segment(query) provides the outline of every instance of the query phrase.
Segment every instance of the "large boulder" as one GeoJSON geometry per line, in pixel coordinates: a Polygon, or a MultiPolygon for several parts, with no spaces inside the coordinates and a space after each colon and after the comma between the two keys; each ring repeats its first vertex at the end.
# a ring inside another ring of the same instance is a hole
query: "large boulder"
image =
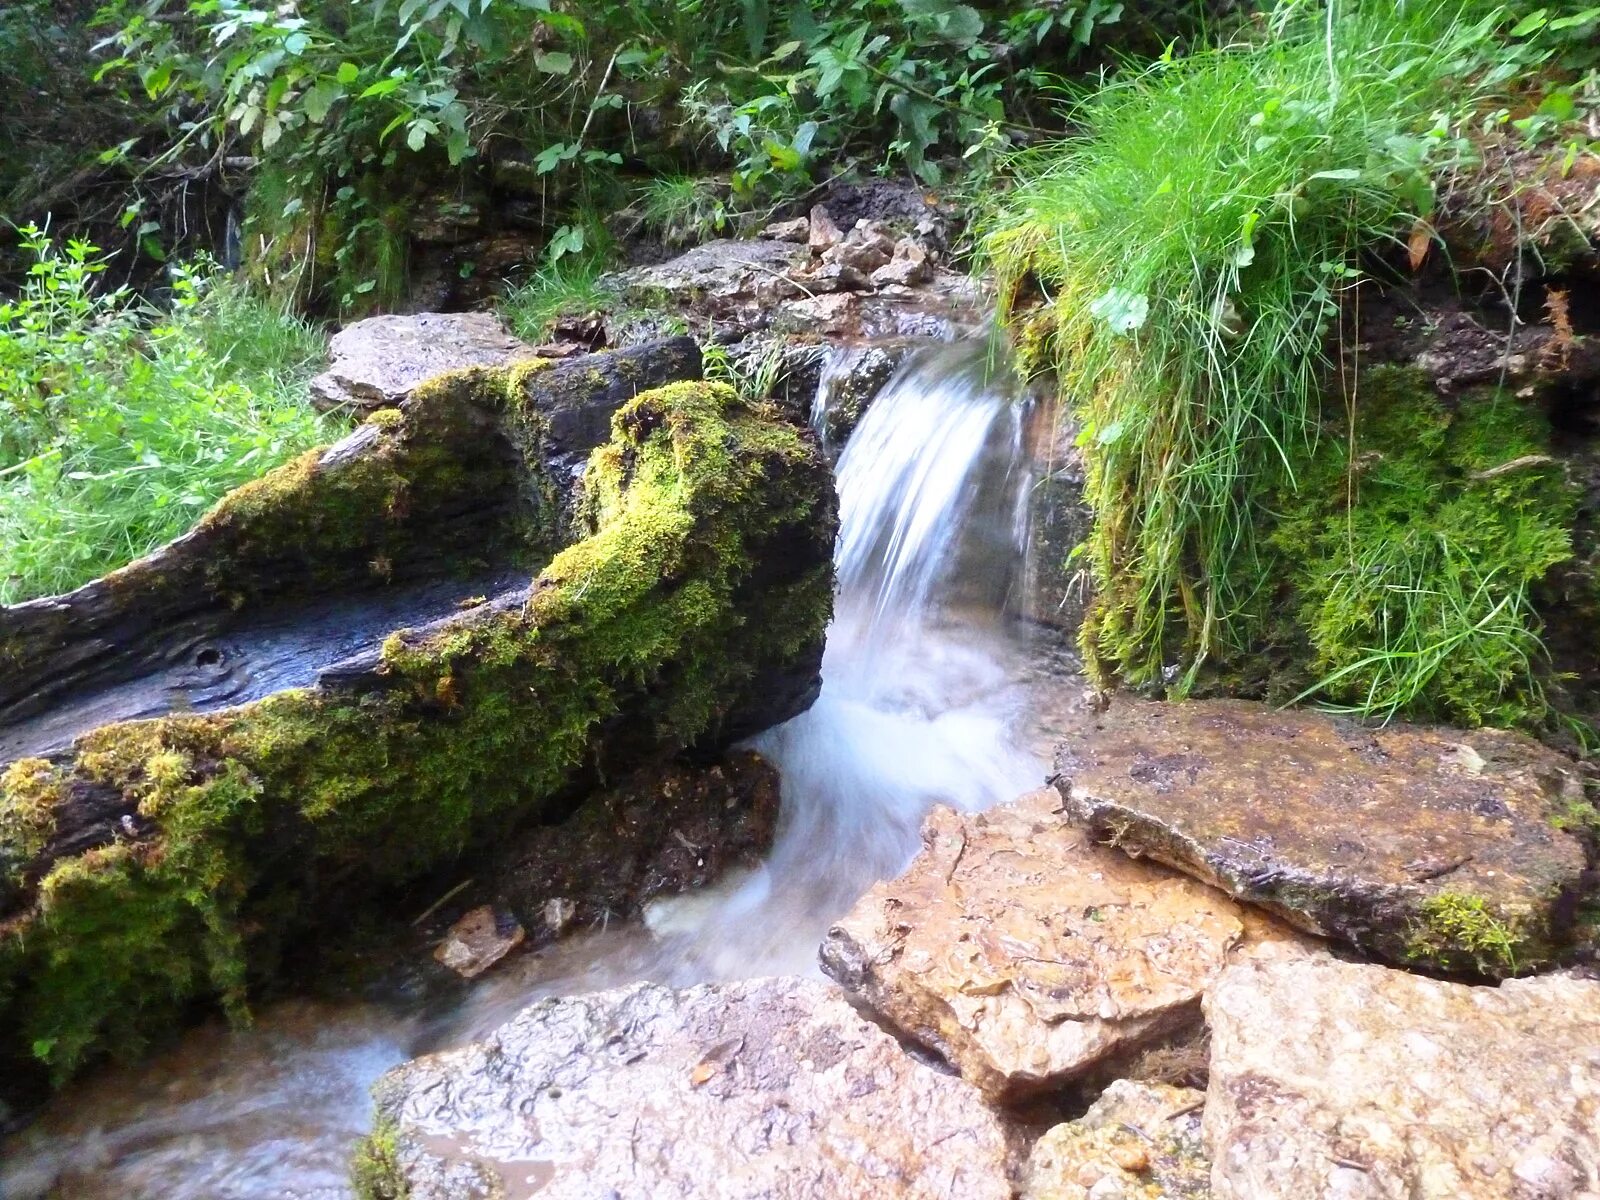
{"type": "Polygon", "coordinates": [[[1100,718],[1072,730],[1057,747],[1055,784],[1070,819],[1104,841],[1184,870],[1313,933],[1335,937],[1396,963],[1499,977],[1534,968],[1560,954],[1585,873],[1585,848],[1567,827],[1587,810],[1574,763],[1523,736],[1506,732],[1405,726],[1371,727],[1320,712],[1278,709],[1243,701],[1147,702],[1120,696],[1100,718]]]}
{"type": "MultiPolygon", "coordinates": [[[[558,520],[552,464],[573,447],[556,431],[571,389],[549,395],[537,381],[565,369],[522,365],[442,376],[332,450],[312,454],[225,498],[185,540],[73,595],[0,612],[18,717],[0,732],[12,760],[0,773],[0,1077],[11,1084],[30,1055],[48,1061],[59,1078],[98,1050],[130,1050],[204,1000],[240,1013],[254,984],[278,971],[284,952],[330,921],[345,927],[360,907],[521,822],[563,818],[585,786],[689,747],[722,744],[803,709],[817,690],[822,635],[831,605],[834,493],[825,463],[800,434],[715,383],[683,382],[643,393],[614,412],[611,440],[590,457],[577,510],[558,520]],[[485,553],[498,542],[508,554],[489,575],[427,574],[413,587],[373,590],[373,575],[403,577],[413,545],[434,565],[451,549],[485,553]],[[67,685],[50,679],[52,661],[71,668],[67,685]]],[[[615,373],[573,363],[579,383],[609,396],[615,373]]]]}
{"type": "Polygon", "coordinates": [[[1203,1127],[1213,1161],[1213,1195],[1220,1200],[1588,1200],[1600,1194],[1600,984],[1562,976],[1509,981],[1494,989],[1444,982],[1377,966],[1341,963],[1329,957],[1240,964],[1228,969],[1207,998],[1213,1048],[1203,1127]]]}
{"type": "Polygon", "coordinates": [[[485,313],[421,313],[370,317],[348,325],[332,337],[329,347],[330,363],[309,385],[313,401],[322,407],[368,410],[399,405],[421,384],[445,372],[470,367],[497,367],[536,357],[534,349],[513,336],[496,315],[485,313]]]}
{"type": "Polygon", "coordinates": [[[939,1051],[990,1098],[1012,1101],[1071,1081],[1199,1022],[1201,997],[1245,932],[1237,905],[1218,892],[1172,872],[1098,846],[1063,818],[1055,792],[1045,789],[986,813],[964,815],[939,807],[923,825],[924,850],[900,878],[879,883],[828,933],[821,950],[823,968],[904,1034],[939,1051]]]}
{"type": "Polygon", "coordinates": [[[588,1200],[602,1196],[697,1200],[833,1200],[840,1197],[880,1197],[884,1200],[1003,1200],[1010,1196],[1007,1131],[973,1088],[905,1053],[892,1037],[856,1013],[835,988],[808,980],[768,979],[675,991],[649,984],[534,1004],[481,1043],[398,1067],[376,1085],[378,1126],[356,1161],[366,1199],[450,1200],[536,1194],[543,1200],[588,1200]]]}

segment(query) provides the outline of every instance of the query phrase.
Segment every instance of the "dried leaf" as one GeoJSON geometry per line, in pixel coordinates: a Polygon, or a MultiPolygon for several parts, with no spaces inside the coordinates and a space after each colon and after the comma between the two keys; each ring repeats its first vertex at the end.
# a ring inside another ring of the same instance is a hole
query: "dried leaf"
{"type": "Polygon", "coordinates": [[[1409,264],[1413,272],[1418,271],[1426,258],[1433,239],[1433,228],[1427,221],[1419,219],[1414,225],[1407,242],[1409,264]]]}

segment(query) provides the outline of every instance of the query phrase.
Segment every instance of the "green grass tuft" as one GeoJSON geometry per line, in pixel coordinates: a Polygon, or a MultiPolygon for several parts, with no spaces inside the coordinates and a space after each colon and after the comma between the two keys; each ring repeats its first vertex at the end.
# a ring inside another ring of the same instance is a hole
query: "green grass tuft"
{"type": "Polygon", "coordinates": [[[1357,276],[1358,255],[1406,230],[1432,203],[1430,173],[1465,153],[1436,110],[1467,98],[1469,49],[1488,34],[1458,18],[1455,6],[1431,3],[1280,5],[1253,42],[1204,51],[1119,79],[1077,106],[1078,136],[1020,161],[1022,181],[988,219],[982,248],[1001,281],[1001,311],[1030,370],[1053,369],[1082,419],[1089,499],[1099,518],[1088,549],[1098,597],[1080,636],[1093,673],[1187,692],[1202,665],[1249,654],[1271,613],[1276,564],[1260,533],[1270,492],[1308,458],[1319,435],[1320,403],[1342,293],[1357,276]]]}

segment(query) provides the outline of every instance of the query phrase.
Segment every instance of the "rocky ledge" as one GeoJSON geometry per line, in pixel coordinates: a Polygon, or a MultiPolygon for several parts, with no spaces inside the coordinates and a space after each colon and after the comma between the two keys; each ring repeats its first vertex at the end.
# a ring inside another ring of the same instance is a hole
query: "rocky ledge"
{"type": "Polygon", "coordinates": [[[1588,864],[1578,828],[1593,819],[1575,763],[1521,735],[1486,729],[1469,731],[1398,725],[1375,729],[1327,714],[1223,700],[1163,704],[1118,696],[1108,711],[1069,734],[1057,748],[1055,784],[1069,818],[1105,843],[1173,866],[1277,914],[1306,931],[1336,938],[1393,963],[1492,977],[1521,973],[1552,961],[1565,947],[1588,864]]]}

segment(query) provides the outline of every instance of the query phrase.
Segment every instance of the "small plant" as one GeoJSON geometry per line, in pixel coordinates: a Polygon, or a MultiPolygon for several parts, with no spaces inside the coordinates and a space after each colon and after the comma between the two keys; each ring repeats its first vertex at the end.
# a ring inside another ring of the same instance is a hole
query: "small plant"
{"type": "Polygon", "coordinates": [[[714,180],[684,175],[668,175],[651,181],[642,190],[638,201],[641,226],[657,234],[666,245],[679,246],[701,242],[728,232],[734,219],[714,180]]]}
{"type": "Polygon", "coordinates": [[[58,247],[43,229],[26,225],[18,231],[34,263],[21,296],[0,305],[0,604],[67,590],[149,551],[184,530],[225,492],[300,452],[336,437],[337,426],[311,409],[302,387],[323,352],[323,337],[303,322],[284,316],[205,267],[175,269],[171,310],[158,313],[121,290],[95,291],[106,265],[95,247],[79,240],[58,247]]]}
{"type": "Polygon", "coordinates": [[[582,316],[605,309],[614,302],[615,296],[600,284],[605,265],[599,256],[577,254],[548,262],[524,282],[508,291],[500,301],[499,310],[516,335],[532,343],[546,341],[552,323],[561,317],[582,316]]]}
{"type": "Polygon", "coordinates": [[[1413,933],[1409,952],[1415,957],[1437,960],[1467,957],[1481,973],[1488,975],[1514,974],[1517,969],[1516,951],[1519,941],[1513,929],[1493,913],[1481,897],[1444,891],[1429,898],[1422,907],[1420,923],[1413,933]]]}

